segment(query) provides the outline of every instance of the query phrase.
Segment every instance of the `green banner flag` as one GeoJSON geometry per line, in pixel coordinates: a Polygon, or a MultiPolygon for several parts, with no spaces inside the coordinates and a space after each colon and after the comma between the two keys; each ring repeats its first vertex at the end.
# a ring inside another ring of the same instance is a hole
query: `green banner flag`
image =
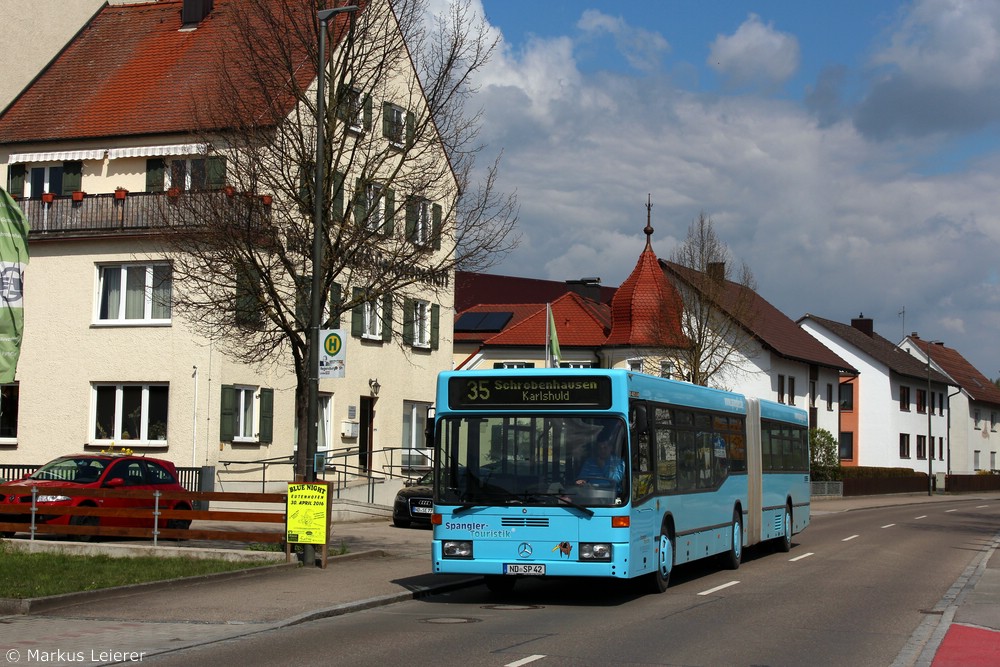
{"type": "Polygon", "coordinates": [[[22,340],[24,318],[23,313],[23,274],[29,260],[28,251],[28,221],[20,207],[7,191],[0,187],[0,383],[10,383],[14,381],[22,340]]]}

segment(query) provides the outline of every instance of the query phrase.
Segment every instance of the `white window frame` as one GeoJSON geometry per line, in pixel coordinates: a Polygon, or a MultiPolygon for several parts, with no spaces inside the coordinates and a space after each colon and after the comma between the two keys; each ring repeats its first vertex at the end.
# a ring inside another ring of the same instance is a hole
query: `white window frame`
{"type": "Polygon", "coordinates": [[[235,395],[233,442],[257,442],[259,435],[259,387],[244,385],[234,385],[235,395]]]}
{"type": "Polygon", "coordinates": [[[379,231],[383,228],[386,219],[385,210],[385,186],[379,183],[370,183],[365,186],[365,194],[367,217],[365,224],[365,228],[372,232],[379,231]]]}
{"type": "Polygon", "coordinates": [[[660,377],[668,379],[672,379],[675,374],[675,367],[673,362],[668,360],[661,360],[659,366],[660,364],[660,377]]]}
{"type": "Polygon", "coordinates": [[[333,394],[325,393],[318,394],[318,415],[317,448],[317,452],[328,452],[332,450],[333,446],[333,423],[332,419],[333,409],[333,394]]]}
{"type": "Polygon", "coordinates": [[[559,368],[593,368],[593,362],[587,361],[559,361],[559,368]]]}
{"type": "Polygon", "coordinates": [[[636,372],[640,373],[643,372],[644,359],[641,357],[636,357],[632,358],[626,359],[626,363],[627,369],[631,372],[636,372]]]}
{"type": "Polygon", "coordinates": [[[346,96],[344,101],[348,109],[347,125],[349,130],[359,133],[362,133],[364,129],[364,95],[358,90],[354,88],[347,88],[346,92],[346,96]]]}
{"type": "Polygon", "coordinates": [[[166,389],[164,396],[166,403],[165,409],[169,410],[169,383],[105,383],[92,383],[92,394],[90,420],[90,428],[91,440],[95,443],[108,443],[112,442],[127,443],[129,447],[140,446],[156,446],[161,447],[167,445],[167,437],[150,439],[150,415],[151,411],[150,396],[150,388],[166,389]],[[124,414],[125,389],[141,388],[140,409],[142,417],[139,434],[127,433],[124,414]],[[102,394],[107,395],[109,389],[114,390],[114,425],[113,432],[102,437],[97,435],[99,400],[102,394]]]}
{"type": "Polygon", "coordinates": [[[64,163],[54,163],[46,166],[35,165],[29,166],[26,170],[25,176],[24,195],[26,198],[39,199],[43,193],[49,192],[55,195],[62,195],[61,186],[59,192],[53,192],[51,189],[51,177],[53,169],[64,170],[64,163]],[[44,170],[43,183],[43,188],[42,192],[35,193],[32,189],[32,175],[35,170],[44,170]]]}
{"type": "Polygon", "coordinates": [[[425,447],[424,429],[427,417],[427,410],[432,404],[423,402],[403,400],[402,431],[402,458],[401,463],[404,468],[427,468],[431,466],[433,461],[431,450],[425,447]],[[421,461],[418,466],[413,463],[414,459],[421,461]]]}
{"type": "Polygon", "coordinates": [[[431,238],[431,202],[426,199],[419,199],[416,203],[416,219],[414,220],[413,243],[420,245],[429,245],[431,238]]]}
{"type": "Polygon", "coordinates": [[[383,326],[381,309],[382,305],[381,300],[376,299],[364,302],[363,307],[363,323],[362,338],[377,340],[381,340],[383,333],[383,326]]]}
{"type": "Polygon", "coordinates": [[[199,189],[203,189],[207,187],[208,177],[208,159],[205,157],[191,157],[187,158],[177,158],[166,161],[164,172],[165,184],[164,182],[165,189],[176,187],[185,192],[193,190],[193,175],[195,163],[200,163],[201,171],[204,177],[204,183],[199,184],[199,189]],[[174,183],[174,164],[183,164],[184,176],[182,183],[174,183]]]}
{"type": "Polygon", "coordinates": [[[388,137],[389,143],[396,147],[403,147],[406,134],[406,112],[403,108],[393,104],[389,104],[383,111],[390,113],[390,117],[389,122],[396,132],[396,136],[388,137]]]}
{"type": "Polygon", "coordinates": [[[422,300],[414,300],[412,316],[413,318],[413,347],[429,348],[431,345],[431,306],[430,302],[422,300]]]}
{"type": "Polygon", "coordinates": [[[18,426],[20,397],[19,396],[19,383],[15,382],[1,385],[0,386],[0,410],[6,419],[10,419],[13,430],[13,435],[5,436],[0,436],[0,444],[16,444],[18,426]]]}
{"type": "Polygon", "coordinates": [[[171,265],[166,262],[152,262],[148,263],[131,263],[105,264],[97,266],[97,295],[95,301],[94,325],[125,325],[130,326],[167,325],[171,324],[172,308],[172,274],[171,265]],[[167,317],[153,317],[154,281],[157,269],[164,269],[168,271],[168,289],[167,317]],[[127,317],[128,295],[128,281],[131,276],[143,274],[143,310],[142,317],[127,317]],[[107,280],[117,270],[118,276],[118,303],[117,312],[112,314],[112,309],[109,303],[107,317],[101,317],[106,297],[111,295],[105,293],[107,280]]]}

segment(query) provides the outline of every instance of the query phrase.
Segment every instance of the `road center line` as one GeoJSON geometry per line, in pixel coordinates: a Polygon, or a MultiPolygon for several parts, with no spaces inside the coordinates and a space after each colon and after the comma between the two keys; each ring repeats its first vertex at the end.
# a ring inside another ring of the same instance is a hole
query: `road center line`
{"type": "Polygon", "coordinates": [[[698,593],[699,596],[709,595],[716,592],[724,589],[730,587],[739,583],[739,581],[732,581],[727,583],[705,591],[698,593]]]}
{"type": "Polygon", "coordinates": [[[846,542],[854,539],[860,536],[856,534],[854,535],[853,535],[843,539],[842,542],[846,542]]]}
{"type": "Polygon", "coordinates": [[[882,528],[887,528],[892,527],[896,525],[895,523],[892,523],[882,526],[882,528]]]}
{"type": "Polygon", "coordinates": [[[975,507],[978,509],[983,508],[987,508],[990,506],[988,505],[982,505],[975,507]]]}
{"type": "Polygon", "coordinates": [[[796,562],[811,556],[814,555],[814,552],[809,552],[790,559],[789,562],[796,562]]]}
{"type": "Polygon", "coordinates": [[[508,663],[503,667],[520,667],[522,666],[546,657],[545,655],[532,655],[514,662],[508,663]]]}
{"type": "Polygon", "coordinates": [[[950,509],[945,511],[947,512],[946,513],[954,512],[958,510],[955,509],[950,509]]]}
{"type": "Polygon", "coordinates": [[[922,518],[927,518],[927,515],[923,515],[915,517],[915,520],[924,519],[922,518]]]}

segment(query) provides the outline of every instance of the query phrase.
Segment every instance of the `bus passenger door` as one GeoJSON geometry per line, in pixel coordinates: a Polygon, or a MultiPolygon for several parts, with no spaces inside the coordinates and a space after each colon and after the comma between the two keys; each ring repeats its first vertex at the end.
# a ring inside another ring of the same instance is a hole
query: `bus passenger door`
{"type": "Polygon", "coordinates": [[[648,421],[647,406],[640,402],[633,402],[630,413],[631,467],[632,472],[631,491],[632,508],[630,525],[631,543],[629,557],[632,564],[632,575],[653,571],[657,561],[656,552],[659,536],[659,514],[656,510],[658,503],[653,496],[654,480],[653,445],[648,421]]]}

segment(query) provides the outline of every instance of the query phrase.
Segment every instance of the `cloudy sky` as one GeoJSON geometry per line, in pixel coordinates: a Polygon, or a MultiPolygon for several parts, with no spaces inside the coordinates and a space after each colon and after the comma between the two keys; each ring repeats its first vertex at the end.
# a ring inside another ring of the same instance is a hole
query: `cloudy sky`
{"type": "Polygon", "coordinates": [[[874,319],[877,332],[896,342],[911,331],[954,347],[991,379],[1000,375],[1000,183],[1000,3],[993,0],[842,0],[820,3],[785,0],[713,3],[652,0],[472,0],[502,38],[500,49],[478,82],[484,121],[482,137],[492,151],[503,150],[501,189],[519,195],[522,245],[491,273],[561,280],[597,275],[614,287],[627,277],[643,247],[647,195],[651,196],[655,252],[667,258],[702,210],[735,257],[752,268],[760,294],[794,320],[808,312],[847,323],[861,313],[874,319]]]}

